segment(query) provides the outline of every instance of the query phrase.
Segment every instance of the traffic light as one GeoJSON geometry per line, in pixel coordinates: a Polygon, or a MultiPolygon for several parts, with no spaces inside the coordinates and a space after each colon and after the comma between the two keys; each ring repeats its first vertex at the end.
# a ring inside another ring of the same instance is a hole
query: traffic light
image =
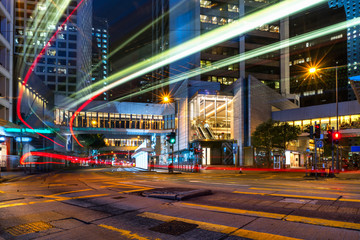
{"type": "Polygon", "coordinates": [[[339,144],[339,140],[341,139],[341,134],[338,132],[334,132],[333,135],[333,139],[335,144],[339,144]]]}
{"type": "Polygon", "coordinates": [[[331,129],[327,131],[327,140],[329,144],[332,144],[333,142],[333,130],[331,129]]]}
{"type": "Polygon", "coordinates": [[[172,132],[166,136],[166,141],[170,143],[171,144],[175,144],[176,142],[176,133],[174,132],[172,132]]]}
{"type": "Polygon", "coordinates": [[[315,124],[315,135],[314,135],[316,139],[320,139],[320,135],[321,131],[320,128],[320,124],[315,124]]]}

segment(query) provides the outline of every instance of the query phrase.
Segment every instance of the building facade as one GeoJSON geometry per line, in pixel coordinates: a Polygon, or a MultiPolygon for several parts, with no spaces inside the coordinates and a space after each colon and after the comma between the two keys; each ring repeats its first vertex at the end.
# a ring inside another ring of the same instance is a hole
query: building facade
{"type": "MultiPolygon", "coordinates": [[[[347,54],[347,29],[338,32],[298,44],[290,47],[289,52],[290,80],[290,93],[298,95],[300,99],[300,106],[304,107],[313,105],[328,104],[336,101],[336,78],[338,82],[339,101],[345,101],[352,99],[353,91],[349,89],[347,65],[348,61],[347,54]],[[310,68],[317,68],[316,72],[312,74],[309,73],[310,68]],[[336,75],[336,67],[338,68],[336,75]]],[[[291,38],[304,33],[320,29],[346,21],[346,17],[343,9],[330,9],[327,3],[320,4],[320,6],[307,10],[303,13],[294,15],[289,18],[289,37],[291,38]]]]}
{"type": "Polygon", "coordinates": [[[91,36],[92,0],[83,1],[77,0],[57,1],[53,2],[49,1],[32,1],[22,0],[15,3],[15,10],[14,49],[17,78],[23,78],[26,71],[45,46],[46,50],[43,55],[39,60],[34,71],[43,82],[53,91],[69,96],[76,93],[77,89],[82,89],[90,84],[91,81],[89,73],[91,69],[91,36]],[[53,41],[47,42],[57,30],[57,34],[53,41]],[[62,26],[62,24],[72,12],[72,16],[62,26]],[[73,10],[80,4],[77,11],[73,10]]]}
{"type": "Polygon", "coordinates": [[[8,134],[1,129],[1,125],[2,126],[6,125],[13,120],[13,110],[14,106],[13,89],[13,44],[14,6],[14,2],[10,1],[2,0],[0,3],[0,168],[6,166],[6,156],[10,154],[11,143],[8,134]]]}
{"type": "MultiPolygon", "coordinates": [[[[94,83],[106,79],[109,75],[109,70],[110,72],[108,59],[109,49],[109,35],[108,31],[109,27],[106,19],[99,18],[93,17],[92,36],[92,61],[91,78],[91,82],[94,83]]],[[[108,101],[111,96],[108,94],[112,94],[108,91],[102,94],[101,99],[102,100],[108,101]]],[[[107,85],[107,81],[103,82],[103,86],[107,85]]]]}
{"type": "MultiPolygon", "coordinates": [[[[157,0],[153,0],[153,56],[203,34],[232,22],[240,18],[270,5],[269,1],[265,0],[249,1],[230,1],[202,0],[182,2],[175,0],[169,0],[165,1],[157,0]]],[[[285,34],[286,28],[283,28],[284,32],[280,32],[280,21],[275,23],[263,25],[245,34],[209,48],[163,67],[153,72],[153,75],[159,78],[151,81],[172,77],[191,69],[209,67],[215,62],[233,56],[279,41],[281,34],[285,34]]],[[[241,77],[243,78],[252,75],[272,88],[280,92],[280,84],[281,74],[280,69],[282,58],[280,58],[280,51],[274,51],[274,52],[252,59],[233,64],[207,72],[191,78],[193,80],[197,80],[213,82],[218,82],[223,86],[230,85],[241,77]]]]}

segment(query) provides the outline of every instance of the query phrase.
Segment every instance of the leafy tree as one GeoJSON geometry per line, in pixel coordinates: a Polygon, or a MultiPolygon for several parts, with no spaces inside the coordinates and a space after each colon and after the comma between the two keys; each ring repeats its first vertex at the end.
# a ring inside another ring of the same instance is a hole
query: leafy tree
{"type": "Polygon", "coordinates": [[[274,139],[274,146],[280,149],[285,153],[286,148],[287,149],[290,142],[298,139],[298,135],[302,132],[298,126],[292,126],[286,122],[275,122],[273,128],[273,133],[275,134],[274,139]]]}
{"type": "Polygon", "coordinates": [[[252,145],[255,147],[259,148],[263,148],[265,151],[265,153],[267,165],[269,167],[271,163],[271,152],[274,147],[274,135],[272,131],[273,131],[274,121],[271,119],[257,126],[255,132],[253,132],[251,140],[252,140],[252,145]]]}
{"type": "Polygon", "coordinates": [[[292,126],[287,123],[282,123],[271,119],[263,123],[258,126],[255,131],[252,135],[252,143],[254,147],[263,148],[265,152],[268,167],[270,166],[272,161],[271,156],[271,152],[275,149],[281,149],[284,155],[286,149],[288,148],[288,144],[292,141],[297,140],[300,133],[300,128],[296,126],[292,126]]]}

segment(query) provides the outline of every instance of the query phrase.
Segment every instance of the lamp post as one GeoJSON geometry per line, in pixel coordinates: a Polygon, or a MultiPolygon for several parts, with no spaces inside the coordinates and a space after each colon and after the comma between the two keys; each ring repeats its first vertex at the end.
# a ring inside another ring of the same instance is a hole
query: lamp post
{"type": "MultiPolygon", "coordinates": [[[[336,110],[336,132],[340,131],[339,130],[339,122],[338,103],[338,67],[338,62],[336,62],[336,66],[323,68],[318,69],[314,67],[310,68],[309,70],[309,74],[314,74],[318,71],[324,70],[327,69],[335,69],[335,92],[336,110]]],[[[336,147],[337,150],[336,155],[336,159],[337,169],[339,172],[340,167],[339,156],[339,145],[337,142],[336,147]]],[[[334,171],[334,161],[332,158],[332,171],[334,171]]],[[[346,67],[346,65],[343,65],[339,67],[346,67]]]]}

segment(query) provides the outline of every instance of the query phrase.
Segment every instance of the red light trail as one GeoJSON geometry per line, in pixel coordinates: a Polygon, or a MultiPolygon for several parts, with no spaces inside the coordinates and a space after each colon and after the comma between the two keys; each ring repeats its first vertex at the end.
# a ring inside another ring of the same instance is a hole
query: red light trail
{"type": "MultiPolygon", "coordinates": [[[[37,56],[26,74],[22,84],[22,87],[20,87],[19,94],[17,102],[17,110],[16,108],[17,115],[20,121],[29,128],[33,130],[35,129],[29,125],[22,117],[20,112],[21,106],[22,96],[26,85],[40,58],[44,55],[45,51],[48,47],[50,42],[55,38],[64,25],[70,18],[82,3],[85,0],[81,0],[81,1],[69,15],[56,31],[52,36],[44,47],[41,51],[37,56]]],[[[56,142],[50,138],[42,134],[35,131],[37,134],[45,138],[62,147],[66,147],[56,142]]]]}
{"type": "Polygon", "coordinates": [[[55,159],[64,160],[74,162],[85,161],[89,161],[89,158],[85,158],[72,156],[57,154],[53,153],[39,152],[28,152],[21,157],[20,162],[21,165],[28,164],[65,164],[61,162],[51,162],[53,161],[45,162],[25,162],[26,159],[31,156],[47,157],[55,159]]]}
{"type": "Polygon", "coordinates": [[[79,146],[84,147],[79,141],[75,135],[73,131],[73,122],[75,118],[83,108],[84,108],[91,102],[100,95],[102,94],[102,92],[98,94],[93,96],[94,97],[89,98],[86,102],[81,105],[72,116],[69,123],[69,126],[71,134],[75,140],[79,145],[79,146]]]}

